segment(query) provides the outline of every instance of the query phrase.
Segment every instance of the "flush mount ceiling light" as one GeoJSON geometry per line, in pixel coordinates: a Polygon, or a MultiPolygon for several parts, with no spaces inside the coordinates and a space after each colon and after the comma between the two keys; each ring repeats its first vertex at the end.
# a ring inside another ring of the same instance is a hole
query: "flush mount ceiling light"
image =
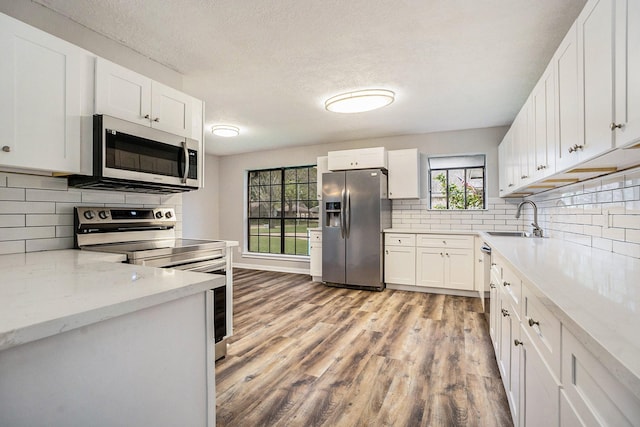
{"type": "Polygon", "coordinates": [[[234,137],[239,135],[239,128],[235,126],[229,125],[215,125],[217,126],[213,126],[211,130],[214,135],[224,137],[234,137]]]}
{"type": "Polygon", "coordinates": [[[325,101],[325,108],[329,111],[340,113],[355,113],[369,111],[383,107],[390,104],[394,101],[395,93],[389,90],[379,89],[366,89],[342,94],[331,97],[325,101]]]}

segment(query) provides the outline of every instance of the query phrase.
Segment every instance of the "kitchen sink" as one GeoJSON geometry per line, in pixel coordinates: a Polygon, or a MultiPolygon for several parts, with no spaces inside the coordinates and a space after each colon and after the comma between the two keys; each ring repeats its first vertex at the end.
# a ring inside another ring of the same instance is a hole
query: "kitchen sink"
{"type": "Polygon", "coordinates": [[[485,233],[493,236],[508,237],[533,237],[532,233],[525,232],[519,231],[489,231],[485,233]]]}

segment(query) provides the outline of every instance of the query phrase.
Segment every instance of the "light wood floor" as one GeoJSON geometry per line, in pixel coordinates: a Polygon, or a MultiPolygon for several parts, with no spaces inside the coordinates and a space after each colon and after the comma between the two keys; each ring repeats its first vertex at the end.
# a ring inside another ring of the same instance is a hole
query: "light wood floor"
{"type": "Polygon", "coordinates": [[[309,276],[248,270],[234,270],[234,336],[230,341],[228,357],[216,363],[217,426],[508,426],[512,425],[505,393],[499,375],[479,299],[388,290],[381,293],[331,288],[310,281],[309,276]]]}

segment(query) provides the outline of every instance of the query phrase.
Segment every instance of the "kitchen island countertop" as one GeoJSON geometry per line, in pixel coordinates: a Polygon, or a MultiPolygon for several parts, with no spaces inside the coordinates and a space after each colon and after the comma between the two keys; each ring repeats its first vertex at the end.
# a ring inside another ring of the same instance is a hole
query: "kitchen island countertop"
{"type": "Polygon", "coordinates": [[[75,250],[60,250],[6,255],[0,256],[0,267],[2,274],[0,285],[0,351],[19,345],[181,298],[224,285],[226,279],[222,276],[169,269],[162,269],[122,263],[125,255],[75,250]]]}

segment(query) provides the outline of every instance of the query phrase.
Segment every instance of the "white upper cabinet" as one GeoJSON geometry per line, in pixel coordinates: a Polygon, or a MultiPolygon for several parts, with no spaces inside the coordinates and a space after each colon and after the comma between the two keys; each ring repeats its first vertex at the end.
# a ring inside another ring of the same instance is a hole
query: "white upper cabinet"
{"type": "Polygon", "coordinates": [[[555,76],[553,64],[549,64],[542,77],[534,89],[531,99],[532,107],[533,157],[533,168],[532,173],[535,180],[549,175],[555,172],[556,142],[556,133],[555,76]]]}
{"type": "Polygon", "coordinates": [[[574,23],[562,42],[553,58],[557,79],[556,78],[557,115],[558,125],[556,131],[557,154],[556,159],[556,169],[561,170],[566,169],[579,162],[576,147],[582,145],[582,133],[579,123],[580,111],[579,104],[578,57],[577,34],[577,25],[574,23]]]}
{"type": "Polygon", "coordinates": [[[615,147],[622,147],[638,142],[640,138],[640,2],[635,0],[620,0],[615,3],[615,87],[615,119],[612,124],[615,130],[615,147]]]}
{"type": "Polygon", "coordinates": [[[408,199],[421,197],[420,178],[420,155],[417,149],[407,149],[403,150],[396,150],[388,151],[388,187],[390,199],[408,199]]]}
{"type": "Polygon", "coordinates": [[[387,150],[383,147],[372,147],[374,148],[354,149],[350,150],[332,151],[328,152],[328,170],[333,171],[359,169],[367,169],[376,168],[387,169],[387,150]]]}
{"type": "MultiPolygon", "coordinates": [[[[193,138],[193,110],[194,98],[190,96],[102,58],[98,58],[96,65],[96,99],[95,106],[96,114],[105,114],[182,136],[193,138]]],[[[196,139],[201,140],[201,136],[196,139]]]]}
{"type": "Polygon", "coordinates": [[[580,161],[585,161],[601,154],[613,148],[613,134],[610,126],[613,120],[613,90],[614,86],[613,71],[614,58],[613,53],[613,34],[614,0],[591,0],[584,8],[578,19],[578,40],[579,52],[578,63],[582,66],[579,74],[583,110],[583,115],[580,120],[584,130],[583,142],[578,143],[579,147],[578,153],[580,161]]]}
{"type": "Polygon", "coordinates": [[[321,156],[317,158],[317,173],[316,177],[317,185],[317,200],[321,201],[323,196],[322,185],[322,179],[324,173],[329,172],[328,165],[328,156],[321,156]]]}
{"type": "Polygon", "coordinates": [[[2,134],[0,145],[0,166],[70,173],[79,173],[82,129],[81,118],[86,97],[92,97],[92,92],[86,93],[87,82],[93,79],[85,74],[87,69],[92,70],[93,56],[85,50],[5,15],[0,13],[0,94],[0,127],[2,134]]]}

